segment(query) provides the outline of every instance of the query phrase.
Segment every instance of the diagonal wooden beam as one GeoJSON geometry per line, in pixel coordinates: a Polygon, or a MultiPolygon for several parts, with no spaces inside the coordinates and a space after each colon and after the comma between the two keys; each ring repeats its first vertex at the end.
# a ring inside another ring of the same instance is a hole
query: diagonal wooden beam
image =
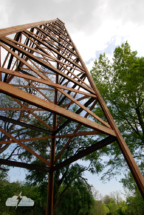
{"type": "MultiPolygon", "coordinates": [[[[70,137],[74,138],[72,137],[82,136],[93,135],[97,135],[102,134],[102,132],[96,131],[89,131],[87,132],[83,132],[68,134],[61,135],[51,136],[44,137],[34,138],[25,139],[21,139],[22,142],[34,141],[47,139],[56,138],[65,138],[70,137]]],[[[0,141],[0,145],[5,144],[15,143],[14,142],[13,140],[8,140],[6,141],[0,141]]]]}
{"type": "MultiPolygon", "coordinates": [[[[128,165],[135,180],[143,198],[144,200],[144,179],[133,157],[126,143],[123,138],[110,113],[102,97],[93,80],[82,58],[77,48],[73,42],[70,36],[70,34],[69,36],[74,47],[79,57],[80,61],[82,65],[85,70],[87,77],[92,87],[95,92],[95,93],[98,97],[99,102],[108,121],[110,125],[115,132],[117,137],[119,146],[128,165]]],[[[65,26],[65,28],[67,33],[69,34],[67,30],[65,26]]]]}
{"type": "MultiPolygon", "coordinates": [[[[73,67],[72,66],[65,63],[52,56],[45,50],[34,41],[33,42],[37,47],[40,51],[37,50],[33,48],[31,48],[21,43],[16,41],[9,38],[8,39],[8,40],[14,43],[24,47],[34,52],[36,52],[40,54],[41,55],[48,57],[52,59],[56,62],[58,63],[66,70],[70,73],[73,75],[71,76],[73,76],[81,82],[82,82],[82,84],[86,85],[86,87],[90,88],[91,90],[91,88],[88,84],[84,82],[76,75],[67,68],[68,67],[75,68],[73,67]]],[[[28,39],[32,41],[30,37],[27,38],[30,38],[28,39]]]]}
{"type": "MultiPolygon", "coordinates": [[[[54,31],[53,27],[52,29],[50,25],[47,25],[43,24],[45,28],[46,28],[50,31],[54,33],[56,35],[62,40],[66,42],[69,46],[72,46],[72,44],[64,38],[62,36],[58,35],[59,34],[55,31],[54,31]]],[[[36,28],[41,29],[39,27],[36,28]]],[[[45,32],[47,33],[49,32],[45,32]]],[[[42,30],[43,30],[43,29],[42,28],[42,30]]],[[[49,34],[47,34],[47,35],[48,35],[49,34]]]]}
{"type": "MultiPolygon", "coordinates": [[[[52,70],[52,71],[57,73],[66,78],[74,83],[75,83],[79,86],[80,86],[84,89],[89,92],[94,93],[93,90],[80,83],[72,78],[65,74],[59,70],[55,68],[49,64],[44,61],[41,60],[37,57],[28,52],[21,48],[17,46],[13,43],[8,40],[9,39],[1,38],[2,41],[8,45],[15,48],[15,49],[24,54],[38,63],[47,68],[52,70]]],[[[23,59],[21,58],[16,54],[9,49],[2,43],[0,43],[1,46],[5,49],[10,52],[23,63],[27,66],[38,75],[45,80],[46,78],[46,76],[45,76],[29,64],[23,59]]]]}
{"type": "Polygon", "coordinates": [[[29,164],[21,162],[8,160],[4,159],[0,159],[0,165],[3,165],[1,164],[15,167],[19,167],[28,169],[40,171],[48,172],[52,169],[49,167],[41,166],[37,165],[29,164]]]}
{"type": "Polygon", "coordinates": [[[22,58],[19,56],[14,52],[2,43],[0,41],[0,45],[6,50],[14,56],[24,64],[30,69],[33,71],[39,76],[43,79],[46,79],[46,77],[41,73],[33,67],[22,58]]]}
{"type": "MultiPolygon", "coordinates": [[[[52,35],[48,35],[48,37],[51,39],[47,40],[49,39],[45,39],[47,38],[46,34],[41,34],[45,36],[46,37],[42,37],[38,35],[34,35],[43,41],[44,42],[50,42],[55,45],[55,46],[60,48],[60,49],[64,51],[65,49],[71,53],[76,57],[78,57],[76,53],[75,53],[70,49],[67,47],[66,47],[54,37],[52,35]],[[54,44],[57,43],[62,47],[60,47],[54,44]]],[[[23,32],[21,32],[25,35],[27,35],[28,38],[28,35],[23,32]]],[[[36,29],[38,30],[37,27],[36,29]]]]}
{"type": "MultiPolygon", "coordinates": [[[[66,60],[80,69],[84,71],[84,69],[78,64],[74,62],[65,56],[63,55],[58,51],[49,45],[48,46],[48,42],[47,44],[43,42],[43,41],[39,39],[30,32],[26,30],[24,32],[30,36],[34,39],[41,43],[42,44],[46,47],[51,50],[57,54],[61,55],[59,56],[65,59],[66,60]]],[[[37,29],[42,30],[40,31],[44,32],[43,29],[39,28],[37,29]]]]}
{"type": "Polygon", "coordinates": [[[49,162],[36,153],[31,149],[25,145],[19,140],[18,140],[3,129],[0,127],[0,131],[15,142],[16,143],[23,147],[23,148],[32,154],[40,160],[49,166],[51,166],[50,162],[49,162]]]}
{"type": "Polygon", "coordinates": [[[27,111],[44,111],[46,110],[35,108],[30,108],[27,107],[23,108],[0,108],[0,110],[3,110],[8,111],[6,110],[13,111],[24,111],[22,110],[27,111]]]}
{"type": "MultiPolygon", "coordinates": [[[[34,111],[29,110],[28,112],[34,116],[34,117],[48,128],[53,131],[53,129],[39,117],[34,113],[32,112],[34,111]]],[[[13,98],[18,104],[24,108],[26,108],[26,106],[21,103],[21,102],[14,98],[13,98]]]]}
{"type": "Polygon", "coordinates": [[[17,71],[12,71],[4,68],[0,68],[0,71],[4,73],[11,74],[13,76],[15,76],[23,78],[34,81],[36,82],[45,84],[55,88],[58,88],[66,90],[75,92],[81,94],[85,95],[89,97],[97,98],[97,96],[96,95],[84,92],[85,91],[76,90],[72,88],[57,84],[54,83],[49,81],[50,80],[45,80],[28,75],[24,74],[23,74],[17,71]]]}
{"type": "MultiPolygon", "coordinates": [[[[51,136],[45,136],[43,137],[29,138],[25,139],[21,139],[21,142],[25,142],[34,141],[41,140],[50,139],[53,137],[51,136]]],[[[0,145],[5,144],[16,143],[12,140],[9,140],[5,141],[0,141],[0,145]]]]}
{"type": "Polygon", "coordinates": [[[12,123],[16,125],[20,125],[20,126],[24,127],[37,131],[42,132],[48,134],[50,134],[51,136],[52,132],[51,131],[41,128],[37,127],[33,125],[27,124],[23,122],[9,118],[1,116],[0,115],[0,119],[4,121],[12,123]]]}
{"type": "Polygon", "coordinates": [[[56,19],[53,20],[45,21],[44,21],[32,23],[26,24],[24,25],[20,25],[12,27],[1,29],[0,30],[0,37],[1,37],[11,34],[22,31],[26,29],[32,28],[36,26],[38,26],[46,23],[50,23],[56,21],[56,19]]]}
{"type": "Polygon", "coordinates": [[[78,101],[68,94],[64,92],[66,91],[60,90],[58,90],[62,93],[73,102],[76,104],[88,113],[100,122],[104,125],[108,127],[109,128],[111,128],[110,125],[103,120],[99,117],[96,115],[91,111],[83,105],[78,101]]]}
{"type": "Polygon", "coordinates": [[[99,142],[96,143],[91,146],[86,148],[86,149],[79,152],[75,155],[64,161],[58,164],[54,167],[54,171],[58,170],[68,165],[69,165],[75,161],[82,158],[83,157],[87,156],[89,154],[102,148],[108,145],[109,144],[113,143],[113,142],[117,141],[117,138],[115,137],[110,136],[104,139],[99,142]]]}
{"type": "Polygon", "coordinates": [[[52,103],[50,103],[30,94],[23,91],[7,84],[2,82],[0,82],[0,91],[12,96],[13,97],[18,98],[29,103],[45,109],[46,110],[48,110],[59,115],[61,115],[67,118],[82,124],[92,128],[103,132],[110,135],[115,136],[115,132],[113,130],[103,126],[99,124],[88,119],[83,118],[83,117],[68,110],[63,109],[63,108],[56,105],[52,103]]]}
{"type": "MultiPolygon", "coordinates": [[[[69,139],[65,145],[62,149],[58,154],[55,159],[55,164],[57,161],[61,156],[64,151],[70,143],[73,138],[72,136],[70,139],[69,137],[69,139]]],[[[82,125],[80,123],[75,130],[73,134],[77,133],[79,129],[80,129],[82,125]]],[[[91,111],[97,103],[98,101],[97,99],[96,102],[95,100],[90,108],[91,111]]],[[[87,118],[89,114],[87,112],[84,117],[87,118]]]]}

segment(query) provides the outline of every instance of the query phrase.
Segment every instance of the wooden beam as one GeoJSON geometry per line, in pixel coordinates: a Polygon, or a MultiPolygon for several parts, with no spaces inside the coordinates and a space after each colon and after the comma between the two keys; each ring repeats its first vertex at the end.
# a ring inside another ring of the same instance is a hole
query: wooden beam
{"type": "MultiPolygon", "coordinates": [[[[34,141],[47,139],[51,139],[53,137],[51,136],[47,136],[45,137],[39,137],[33,138],[21,139],[21,142],[25,142],[34,141]]],[[[9,140],[5,141],[0,141],[1,146],[3,144],[5,144],[16,143],[12,140],[9,140]]]]}
{"type": "MultiPolygon", "coordinates": [[[[64,77],[73,82],[74,83],[75,83],[79,86],[80,86],[84,89],[92,93],[93,93],[93,90],[80,83],[67,75],[62,72],[49,64],[44,61],[41,60],[37,57],[28,52],[21,48],[17,46],[13,43],[8,40],[9,39],[2,38],[1,39],[3,42],[11,47],[13,47],[20,52],[24,54],[38,63],[43,66],[49,69],[50,69],[58,74],[59,74],[64,77]]],[[[0,43],[1,46],[5,49],[10,52],[23,63],[29,67],[30,68],[37,74],[42,78],[45,80],[46,80],[46,76],[44,77],[45,76],[29,64],[23,59],[21,58],[9,49],[2,43],[0,43]]]]}
{"type": "Polygon", "coordinates": [[[26,107],[24,108],[0,108],[0,110],[3,110],[8,111],[6,110],[13,111],[44,111],[46,110],[35,108],[30,108],[26,107]]]}
{"type": "MultiPolygon", "coordinates": [[[[53,171],[55,156],[56,139],[55,137],[52,137],[51,142],[50,160],[50,164],[51,164],[52,171],[49,172],[48,186],[47,197],[47,204],[46,215],[53,215],[53,208],[54,192],[54,171],[53,171]]],[[[57,129],[56,128],[57,120],[57,115],[55,112],[53,115],[53,130],[57,129]]],[[[57,90],[55,91],[54,104],[56,105],[58,101],[58,92],[57,90]]],[[[57,74],[55,82],[58,83],[59,81],[59,77],[57,74]]],[[[59,69],[59,65],[57,62],[57,69],[59,69]]],[[[59,56],[58,54],[58,58],[59,60],[59,56]]],[[[52,133],[55,134],[55,132],[52,133]]]]}
{"type": "Polygon", "coordinates": [[[73,46],[75,49],[82,65],[85,70],[87,77],[97,96],[100,104],[107,119],[110,125],[115,132],[117,137],[119,146],[123,154],[128,165],[135,180],[143,198],[144,200],[144,178],[141,173],[130,151],[122,136],[113,119],[103,99],[94,82],[83,60],[77,48],[73,42],[66,28],[65,28],[72,42],[73,46]]]}
{"type": "Polygon", "coordinates": [[[55,18],[54,20],[44,21],[32,23],[26,24],[24,25],[20,25],[12,27],[1,29],[0,30],[0,37],[1,37],[11,34],[22,31],[26,29],[32,28],[43,24],[53,22],[57,20],[55,18]]]}
{"type": "Polygon", "coordinates": [[[24,127],[37,131],[42,132],[48,134],[50,134],[51,136],[52,132],[51,131],[41,128],[28,124],[25,123],[20,121],[5,117],[1,116],[0,115],[0,119],[4,121],[12,123],[16,125],[20,125],[20,126],[24,127]]]}
{"type": "MultiPolygon", "coordinates": [[[[68,146],[73,138],[74,137],[70,137],[66,144],[65,145],[62,149],[58,154],[55,159],[55,164],[57,161],[61,156],[64,151],[68,146]]],[[[73,134],[77,133],[79,129],[80,129],[82,125],[80,124],[79,124],[76,129],[75,129],[73,134]]],[[[97,103],[97,99],[96,102],[95,100],[90,108],[91,111],[97,103]]],[[[89,114],[87,112],[84,117],[87,118],[89,114]]]]}
{"type": "Polygon", "coordinates": [[[0,165],[6,165],[16,167],[24,168],[34,170],[40,171],[49,172],[51,168],[49,167],[41,166],[30,164],[25,163],[21,162],[13,161],[4,159],[0,159],[0,165]]]}
{"type": "MultiPolygon", "coordinates": [[[[26,30],[24,32],[30,36],[34,39],[41,43],[42,44],[50,50],[57,54],[61,55],[59,56],[61,57],[68,61],[69,62],[83,71],[85,70],[78,64],[74,62],[65,56],[55,49],[49,45],[47,44],[49,43],[44,43],[43,41],[38,38],[33,34],[30,32],[26,30]]],[[[43,32],[44,32],[44,30],[40,28],[36,28],[39,30],[43,32]]],[[[48,36],[47,33],[46,35],[48,36]]]]}
{"type": "Polygon", "coordinates": [[[28,93],[14,87],[2,82],[0,82],[0,91],[12,96],[13,97],[18,98],[29,103],[45,109],[46,110],[48,110],[59,115],[61,115],[67,118],[92,128],[103,132],[110,135],[115,136],[115,132],[113,130],[103,126],[97,123],[83,117],[68,110],[63,109],[63,108],[56,105],[47,101],[46,101],[28,93]]]}
{"type": "Polygon", "coordinates": [[[0,68],[0,71],[7,74],[11,74],[12,76],[16,76],[22,78],[23,78],[34,81],[36,82],[45,84],[54,88],[58,88],[74,92],[85,95],[89,97],[97,98],[97,96],[96,95],[84,92],[85,91],[76,90],[72,88],[57,84],[49,81],[50,80],[45,80],[28,75],[24,74],[23,74],[17,71],[12,71],[4,68],[0,68]]]}
{"type": "MultiPolygon", "coordinates": [[[[63,138],[72,137],[72,138],[77,136],[81,136],[94,135],[102,134],[102,132],[96,131],[89,131],[87,132],[81,132],[69,134],[60,135],[52,136],[43,137],[35,138],[21,139],[22,142],[34,141],[46,139],[57,138],[63,138]]],[[[0,145],[5,144],[16,143],[12,140],[9,140],[5,141],[0,141],[0,145]]]]}
{"type": "Polygon", "coordinates": [[[19,140],[14,137],[4,130],[5,129],[0,128],[0,131],[15,142],[16,143],[18,144],[30,153],[32,154],[40,160],[49,166],[51,166],[50,163],[51,162],[49,162],[45,159],[39,155],[31,149],[25,145],[19,140]]]}
{"type": "Polygon", "coordinates": [[[109,144],[110,144],[117,140],[115,137],[110,136],[106,138],[97,143],[96,143],[91,146],[86,148],[86,149],[79,152],[75,155],[64,161],[58,164],[54,167],[54,171],[58,170],[68,165],[69,165],[75,161],[82,158],[83,157],[87,156],[89,154],[102,148],[108,145],[109,144]]]}

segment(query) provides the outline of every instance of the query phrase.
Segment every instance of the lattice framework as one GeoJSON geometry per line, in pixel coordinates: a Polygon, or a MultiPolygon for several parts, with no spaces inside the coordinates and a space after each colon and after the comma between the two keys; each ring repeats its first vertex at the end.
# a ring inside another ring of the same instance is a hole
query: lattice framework
{"type": "Polygon", "coordinates": [[[142,195],[144,198],[144,180],[130,152],[113,119],[103,100],[90,75],[85,65],[63,22],[58,19],[46,21],[19,26],[0,30],[0,46],[7,54],[3,62],[0,61],[0,92],[5,95],[9,96],[13,102],[11,106],[7,107],[3,107],[3,103],[0,109],[1,113],[0,119],[1,125],[0,129],[2,136],[0,143],[1,148],[6,147],[10,144],[16,143],[31,153],[48,166],[39,166],[8,160],[0,159],[0,163],[19,167],[49,172],[48,201],[47,214],[53,214],[53,199],[54,171],[66,166],[79,159],[115,141],[117,141],[137,184],[142,195]],[[72,157],[60,163],[56,164],[73,138],[78,136],[93,135],[103,135],[104,133],[107,137],[72,156],[72,157]],[[47,160],[28,147],[24,142],[42,140],[44,139],[51,140],[50,160],[47,160]],[[3,123],[7,123],[38,132],[40,136],[27,139],[17,139],[11,132],[4,128],[3,123]],[[66,142],[62,150],[55,156],[56,142],[57,138],[69,138],[66,142]],[[58,134],[72,121],[76,122],[77,126],[71,133],[65,134],[58,134]],[[97,104],[101,106],[105,117],[102,119],[92,111],[97,104]],[[49,114],[49,118],[51,118],[52,123],[48,124],[40,116],[45,113],[49,114]],[[31,125],[30,116],[38,120],[41,126],[31,125]],[[82,125],[90,129],[85,132],[78,132],[82,125]],[[14,115],[7,117],[13,111],[20,113],[18,118],[14,115]],[[77,107],[75,112],[72,107],[75,105],[77,107]],[[46,136],[41,135],[43,132],[46,136]]]}

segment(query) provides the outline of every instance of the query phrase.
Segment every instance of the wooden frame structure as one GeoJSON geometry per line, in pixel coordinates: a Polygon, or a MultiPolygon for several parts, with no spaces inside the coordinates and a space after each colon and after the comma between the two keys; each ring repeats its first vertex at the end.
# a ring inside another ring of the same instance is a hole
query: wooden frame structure
{"type": "Polygon", "coordinates": [[[0,30],[0,48],[6,51],[6,56],[2,64],[0,56],[0,91],[1,95],[6,95],[14,101],[17,106],[5,106],[1,103],[0,112],[1,110],[0,122],[8,122],[12,125],[19,126],[34,130],[48,135],[27,139],[17,139],[12,133],[7,131],[1,124],[0,131],[3,137],[0,142],[0,146],[8,146],[9,144],[16,143],[31,153],[47,165],[47,167],[38,166],[9,160],[0,159],[0,164],[4,164],[24,168],[49,172],[47,215],[53,215],[53,197],[54,175],[54,171],[66,166],[79,159],[107,145],[117,141],[121,150],[130,169],[141,193],[144,199],[144,179],[113,119],[100,94],[86,66],[70,36],[63,22],[57,18],[57,19],[18,26],[0,30]],[[102,135],[107,134],[107,137],[83,150],[70,158],[56,165],[56,163],[70,143],[73,137],[88,135],[102,135]],[[45,139],[51,139],[51,148],[49,161],[39,155],[23,143],[30,141],[45,139]],[[71,134],[60,135],[59,132],[72,121],[77,122],[78,126],[71,134]],[[55,157],[56,138],[69,138],[61,151],[55,157]],[[49,125],[37,114],[46,110],[53,119],[53,123],[49,125]],[[96,115],[92,111],[96,104],[99,104],[104,112],[105,120],[96,115]],[[44,126],[38,127],[29,123],[29,115],[31,115],[39,121],[44,126]],[[14,111],[20,113],[20,117],[18,120],[13,116],[8,118],[6,114],[14,111]],[[88,127],[90,131],[84,132],[78,132],[82,125],[88,127]],[[51,92],[51,97],[49,97],[43,92],[51,92]],[[76,112],[71,108],[73,105],[77,106],[76,112]],[[56,116],[61,116],[59,120],[56,116]]]}

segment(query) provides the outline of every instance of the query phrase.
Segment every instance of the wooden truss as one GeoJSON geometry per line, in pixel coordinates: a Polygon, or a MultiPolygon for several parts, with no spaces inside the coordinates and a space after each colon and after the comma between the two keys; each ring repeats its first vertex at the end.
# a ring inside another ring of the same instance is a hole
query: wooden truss
{"type": "Polygon", "coordinates": [[[144,199],[144,181],[143,177],[115,123],[98,90],[85,64],[80,55],[67,30],[64,23],[58,19],[53,20],[44,21],[0,30],[0,45],[1,49],[5,50],[6,56],[2,64],[0,60],[0,89],[1,95],[5,94],[13,100],[14,105],[4,106],[1,102],[0,113],[1,113],[0,120],[1,123],[0,130],[3,137],[0,142],[0,146],[6,146],[10,144],[16,143],[31,153],[48,166],[39,166],[8,160],[0,159],[0,164],[4,164],[24,168],[49,172],[48,194],[47,215],[53,215],[53,199],[54,171],[66,166],[79,159],[107,145],[117,141],[121,150],[130,169],[141,193],[144,199]],[[72,156],[72,157],[60,163],[56,164],[64,151],[68,146],[73,138],[77,136],[92,135],[100,135],[104,136],[104,133],[107,137],[72,156]],[[50,160],[47,160],[39,155],[27,146],[24,142],[40,140],[43,139],[51,139],[51,153],[50,160]],[[37,131],[41,134],[37,137],[28,139],[17,139],[11,132],[7,132],[6,128],[2,126],[2,122],[8,122],[14,125],[37,131]],[[57,156],[55,156],[56,138],[65,138],[69,138],[57,156]],[[59,132],[72,122],[70,121],[75,121],[78,125],[71,133],[60,135],[59,132]],[[96,115],[92,110],[98,103],[104,112],[105,120],[96,115]],[[47,124],[38,114],[46,111],[53,120],[53,124],[47,124]],[[29,119],[30,115],[37,119],[43,126],[30,125],[29,119]],[[21,113],[18,121],[15,116],[7,117],[6,112],[11,112],[13,111],[21,113]],[[90,129],[86,132],[79,132],[80,126],[85,126],[90,129]],[[77,107],[75,111],[72,107],[75,105],[77,107]],[[43,132],[47,136],[41,135],[43,132]]]}

